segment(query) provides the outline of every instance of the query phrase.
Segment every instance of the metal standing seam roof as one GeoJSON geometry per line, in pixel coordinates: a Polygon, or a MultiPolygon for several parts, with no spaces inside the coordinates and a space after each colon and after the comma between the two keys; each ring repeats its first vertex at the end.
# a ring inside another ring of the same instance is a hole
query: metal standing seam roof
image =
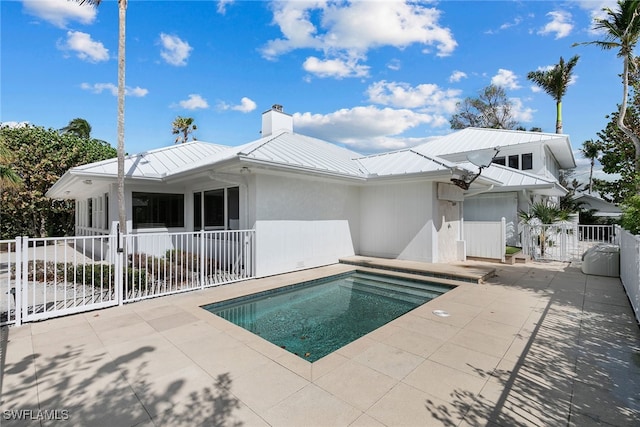
{"type": "Polygon", "coordinates": [[[440,171],[445,172],[450,170],[455,164],[442,159],[432,158],[423,155],[411,149],[405,149],[387,153],[383,153],[361,157],[354,160],[360,163],[371,175],[387,176],[440,171]]]}
{"type": "MultiPolygon", "coordinates": [[[[125,176],[132,178],[161,178],[180,168],[191,165],[201,159],[228,150],[229,146],[214,144],[198,141],[193,141],[186,143],[162,148],[125,157],[125,176]]],[[[76,173],[95,175],[117,176],[117,157],[103,161],[80,166],[70,169],[76,173]]]]}
{"type": "MultiPolygon", "coordinates": [[[[516,169],[496,164],[492,164],[487,168],[483,169],[482,174],[484,176],[495,180],[501,182],[503,186],[527,188],[544,187],[552,187],[554,186],[561,187],[555,179],[547,178],[516,169]]],[[[475,168],[476,172],[478,168],[469,162],[462,162],[460,165],[472,170],[475,168]]]]}
{"type": "MultiPolygon", "coordinates": [[[[449,136],[415,147],[396,151],[365,156],[323,140],[286,131],[281,131],[240,146],[233,147],[196,141],[162,148],[127,157],[125,161],[125,173],[128,178],[162,180],[205,169],[233,159],[244,160],[279,167],[290,167],[304,171],[325,173],[362,179],[375,176],[397,176],[416,173],[445,172],[455,167],[475,172],[478,168],[467,162],[453,163],[436,155],[445,144],[450,150],[454,144],[451,139],[457,140],[466,133],[466,129],[449,136]]],[[[483,177],[491,181],[517,187],[540,186],[553,186],[556,181],[497,165],[493,165],[483,171],[483,177]]],[[[50,190],[50,194],[56,194],[65,186],[71,185],[73,181],[93,176],[117,177],[117,158],[72,168],[50,190]]],[[[486,136],[481,144],[465,142],[457,145],[458,149],[472,146],[476,149],[505,144],[501,137],[491,138],[486,136]]],[[[529,132],[515,134],[519,140],[529,142],[536,138],[543,139],[545,134],[529,132]]],[[[483,129],[471,129],[474,135],[489,134],[483,129]]],[[[496,132],[502,136],[515,132],[496,132]]],[[[493,135],[497,130],[490,130],[493,135]]]]}
{"type": "Polygon", "coordinates": [[[432,156],[444,156],[475,151],[497,147],[504,147],[537,142],[547,144],[558,161],[563,168],[575,167],[575,162],[568,135],[526,131],[499,129],[473,128],[466,128],[414,147],[416,151],[432,156]]]}
{"type": "Polygon", "coordinates": [[[242,158],[257,161],[285,165],[312,170],[357,177],[366,176],[367,172],[353,159],[362,155],[350,150],[319,139],[299,134],[287,132],[282,132],[269,139],[256,141],[253,145],[244,146],[237,154],[242,158]]]}

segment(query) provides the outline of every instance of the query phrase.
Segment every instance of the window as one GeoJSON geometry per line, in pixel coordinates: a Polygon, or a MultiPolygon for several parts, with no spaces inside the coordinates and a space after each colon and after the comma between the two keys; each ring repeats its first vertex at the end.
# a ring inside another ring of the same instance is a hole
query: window
{"type": "Polygon", "coordinates": [[[528,153],[526,154],[522,154],[522,170],[529,170],[533,169],[532,160],[532,153],[528,153]]]}
{"type": "Polygon", "coordinates": [[[93,200],[94,199],[90,198],[87,201],[87,209],[88,217],[87,226],[90,228],[94,227],[93,226],[93,200]]]}
{"type": "Polygon", "coordinates": [[[194,229],[238,229],[239,215],[239,186],[230,188],[211,190],[194,193],[194,229]]]}
{"type": "Polygon", "coordinates": [[[494,158],[492,163],[493,163],[505,166],[506,164],[504,155],[503,157],[498,157],[494,158]]]}
{"type": "Polygon", "coordinates": [[[510,155],[512,156],[508,156],[508,166],[511,168],[515,169],[519,169],[519,156],[517,155],[510,155]]]}
{"type": "Polygon", "coordinates": [[[133,228],[155,228],[184,227],[184,194],[152,193],[133,192],[132,196],[133,204],[133,228]]]}
{"type": "Polygon", "coordinates": [[[110,229],[109,216],[109,193],[105,193],[104,196],[104,229],[108,230],[110,229]]]}

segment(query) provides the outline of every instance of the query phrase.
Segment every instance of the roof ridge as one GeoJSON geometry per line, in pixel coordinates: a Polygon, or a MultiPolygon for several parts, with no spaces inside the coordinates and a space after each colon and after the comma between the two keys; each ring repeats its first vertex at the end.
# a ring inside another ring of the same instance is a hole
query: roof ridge
{"type": "Polygon", "coordinates": [[[268,136],[260,138],[254,141],[247,144],[249,146],[253,145],[253,143],[258,143],[261,139],[265,139],[265,141],[259,144],[252,148],[246,153],[241,150],[236,153],[239,156],[243,155],[248,156],[250,155],[267,144],[273,141],[285,133],[290,133],[285,130],[280,130],[275,132],[278,134],[273,133],[268,136]]]}

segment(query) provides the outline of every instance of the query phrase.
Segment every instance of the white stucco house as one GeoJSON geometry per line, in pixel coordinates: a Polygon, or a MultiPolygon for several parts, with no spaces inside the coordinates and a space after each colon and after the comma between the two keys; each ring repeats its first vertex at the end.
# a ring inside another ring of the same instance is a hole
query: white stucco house
{"type": "MultiPolygon", "coordinates": [[[[466,129],[413,148],[365,156],[326,141],[295,133],[292,117],[276,105],[262,115],[261,138],[243,145],[233,147],[195,141],[128,156],[125,162],[127,233],[238,229],[256,229],[256,274],[260,276],[332,263],[345,256],[360,255],[431,262],[447,262],[466,258],[462,222],[467,217],[475,219],[508,217],[514,222],[517,211],[534,197],[563,195],[566,191],[557,184],[557,170],[575,166],[568,137],[564,135],[482,129],[466,129]],[[468,154],[501,147],[494,163],[504,158],[504,165],[493,164],[478,174],[478,168],[467,160],[468,154]],[[452,176],[472,182],[467,190],[453,184],[452,176]]],[[[47,192],[48,197],[76,199],[76,233],[80,235],[107,234],[114,231],[117,220],[117,160],[112,159],[72,168],[47,192]]]]}

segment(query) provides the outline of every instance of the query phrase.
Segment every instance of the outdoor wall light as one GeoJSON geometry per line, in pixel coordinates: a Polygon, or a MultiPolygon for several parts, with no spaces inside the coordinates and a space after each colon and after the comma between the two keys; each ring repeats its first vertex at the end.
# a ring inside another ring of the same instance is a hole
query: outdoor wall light
{"type": "Polygon", "coordinates": [[[467,160],[479,168],[478,174],[472,174],[467,171],[453,170],[451,181],[457,186],[464,190],[468,190],[470,186],[481,174],[483,169],[490,166],[497,155],[500,151],[500,147],[494,147],[494,148],[471,153],[467,155],[467,160]]]}
{"type": "Polygon", "coordinates": [[[85,184],[90,185],[92,184],[92,180],[88,179],[81,181],[85,184]]]}

